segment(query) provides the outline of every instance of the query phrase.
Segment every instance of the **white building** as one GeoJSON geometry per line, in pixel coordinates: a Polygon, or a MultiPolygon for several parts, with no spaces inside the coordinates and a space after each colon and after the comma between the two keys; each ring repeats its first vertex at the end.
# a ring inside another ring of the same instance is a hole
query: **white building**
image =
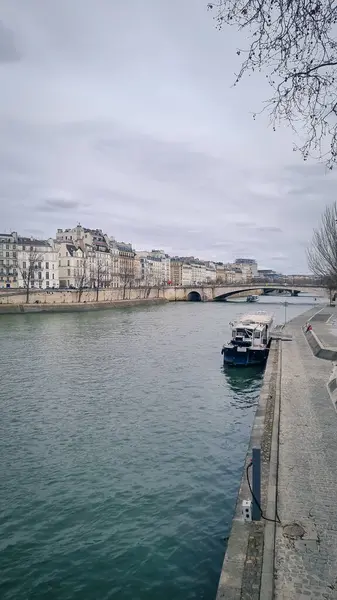
{"type": "Polygon", "coordinates": [[[193,272],[192,267],[190,264],[184,263],[182,265],[182,284],[183,286],[187,286],[192,285],[192,276],[193,272]]]}
{"type": "Polygon", "coordinates": [[[151,252],[145,251],[140,251],[136,253],[137,274],[139,271],[139,279],[140,285],[154,286],[165,285],[170,281],[170,257],[161,250],[152,250],[151,252]]]}
{"type": "Polygon", "coordinates": [[[85,273],[86,286],[96,288],[118,287],[120,283],[119,279],[119,252],[117,243],[115,239],[106,235],[99,229],[92,229],[86,228],[78,224],[75,228],[62,230],[58,229],[56,235],[56,240],[59,246],[59,258],[61,261],[61,275],[62,287],[78,287],[75,282],[79,278],[75,273],[75,268],[80,268],[82,272],[80,279],[83,286],[83,269],[85,273]],[[82,252],[78,252],[79,248],[82,252]]]}
{"type": "Polygon", "coordinates": [[[85,267],[84,260],[84,251],[80,248],[69,242],[62,242],[57,244],[58,250],[58,256],[60,287],[63,288],[78,288],[79,286],[84,287],[82,286],[88,283],[83,281],[83,276],[85,267]]]}
{"type": "Polygon", "coordinates": [[[191,263],[192,273],[192,279],[191,283],[194,285],[199,285],[206,282],[206,266],[204,263],[197,261],[199,262],[193,262],[191,263]]]}
{"type": "Polygon", "coordinates": [[[0,234],[0,287],[5,288],[46,289],[59,287],[59,275],[57,250],[53,240],[41,240],[19,236],[15,231],[10,234],[0,234]]]}
{"type": "Polygon", "coordinates": [[[249,282],[254,278],[258,277],[258,267],[257,262],[253,259],[243,258],[239,258],[235,260],[234,267],[240,268],[242,273],[244,282],[249,282]]]}
{"type": "Polygon", "coordinates": [[[215,263],[211,262],[207,262],[205,265],[205,279],[206,283],[211,284],[216,282],[217,275],[216,274],[216,268],[215,263]]]}

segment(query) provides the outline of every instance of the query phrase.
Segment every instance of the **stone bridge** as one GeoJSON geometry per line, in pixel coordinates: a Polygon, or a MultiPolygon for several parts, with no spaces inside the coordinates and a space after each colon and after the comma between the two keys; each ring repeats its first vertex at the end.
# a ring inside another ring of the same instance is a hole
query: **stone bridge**
{"type": "Polygon", "coordinates": [[[267,295],[275,291],[284,294],[291,296],[297,296],[303,293],[309,294],[318,297],[323,297],[325,294],[325,289],[308,285],[296,286],[277,284],[247,283],[249,284],[216,285],[184,286],[168,287],[164,289],[164,295],[168,300],[202,301],[225,301],[232,296],[239,295],[260,294],[267,295]]]}

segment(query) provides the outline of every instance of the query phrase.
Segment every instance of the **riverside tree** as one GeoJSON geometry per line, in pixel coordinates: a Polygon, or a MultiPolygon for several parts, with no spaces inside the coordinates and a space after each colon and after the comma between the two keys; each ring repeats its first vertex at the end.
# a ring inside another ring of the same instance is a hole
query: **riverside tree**
{"type": "Polygon", "coordinates": [[[320,226],[314,230],[311,244],[307,252],[309,268],[316,277],[319,278],[329,291],[331,300],[332,292],[337,290],[337,202],[332,205],[326,207],[322,215],[320,226]]]}
{"type": "Polygon", "coordinates": [[[41,262],[43,259],[43,255],[41,254],[32,246],[29,251],[23,253],[22,257],[22,261],[16,261],[16,267],[20,273],[23,282],[23,286],[25,290],[26,294],[26,302],[28,305],[29,301],[30,293],[32,286],[34,286],[35,278],[35,273],[39,272],[39,268],[41,268],[41,262]]]}
{"type": "Polygon", "coordinates": [[[119,271],[120,284],[121,284],[123,290],[123,294],[122,299],[126,299],[126,289],[129,288],[129,299],[130,297],[130,290],[135,281],[135,274],[133,265],[130,261],[126,260],[121,263],[119,271]]]}
{"type": "Polygon", "coordinates": [[[76,269],[74,275],[75,282],[75,286],[78,291],[78,301],[80,304],[83,292],[88,286],[88,260],[85,255],[80,261],[79,265],[76,269]]]}
{"type": "Polygon", "coordinates": [[[100,289],[109,287],[111,283],[111,270],[107,267],[106,262],[99,258],[95,262],[93,271],[92,276],[92,284],[96,291],[96,302],[99,298],[99,291],[100,289]]]}
{"type": "Polygon", "coordinates": [[[300,150],[305,160],[310,156],[324,160],[329,168],[333,167],[337,160],[337,46],[335,37],[337,18],[337,0],[220,0],[208,3],[208,8],[213,11],[218,30],[227,25],[233,26],[247,34],[248,48],[237,48],[237,54],[244,58],[235,81],[236,86],[244,75],[254,72],[264,72],[272,90],[270,98],[266,99],[264,110],[269,111],[274,129],[282,121],[288,122],[295,132],[301,134],[302,142],[293,148],[300,150]]]}

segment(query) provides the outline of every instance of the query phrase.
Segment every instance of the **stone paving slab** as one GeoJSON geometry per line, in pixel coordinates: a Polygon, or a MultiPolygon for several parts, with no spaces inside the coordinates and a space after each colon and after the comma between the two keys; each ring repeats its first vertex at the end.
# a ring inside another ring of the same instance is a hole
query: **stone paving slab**
{"type": "Polygon", "coordinates": [[[282,342],[281,413],[280,418],[278,490],[278,510],[282,525],[277,525],[275,548],[275,586],[274,599],[279,600],[337,600],[337,417],[326,387],[332,368],[332,362],[315,358],[303,333],[304,316],[294,319],[287,327],[287,332],[292,335],[292,342],[282,342]],[[291,539],[284,535],[284,525],[294,522],[301,524],[305,532],[303,538],[291,539]]]}

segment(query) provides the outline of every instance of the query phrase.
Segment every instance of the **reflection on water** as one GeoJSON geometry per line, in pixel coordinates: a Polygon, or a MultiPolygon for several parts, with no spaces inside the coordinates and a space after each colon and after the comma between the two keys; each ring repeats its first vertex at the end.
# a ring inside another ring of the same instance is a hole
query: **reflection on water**
{"type": "Polygon", "coordinates": [[[230,365],[222,366],[222,370],[226,379],[227,384],[232,393],[230,404],[234,407],[240,409],[246,409],[255,406],[258,402],[261,385],[263,378],[265,366],[263,365],[258,365],[250,367],[234,367],[230,365]]]}

